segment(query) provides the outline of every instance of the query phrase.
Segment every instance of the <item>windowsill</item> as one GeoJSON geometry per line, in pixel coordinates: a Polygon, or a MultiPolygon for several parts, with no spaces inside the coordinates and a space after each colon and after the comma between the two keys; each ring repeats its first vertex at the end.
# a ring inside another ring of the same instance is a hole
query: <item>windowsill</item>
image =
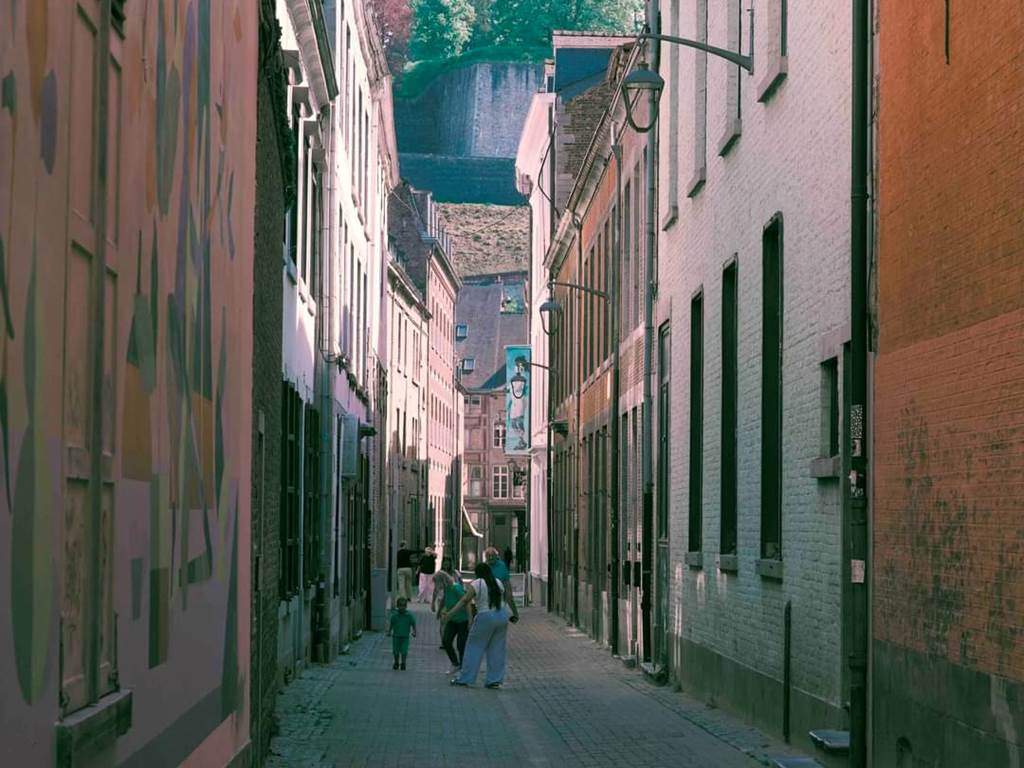
{"type": "Polygon", "coordinates": [[[292,284],[293,285],[298,284],[295,264],[288,258],[284,257],[286,275],[292,284]]]}
{"type": "Polygon", "coordinates": [[[90,756],[108,748],[132,727],[133,696],[131,690],[120,690],[102,697],[96,703],[75,712],[56,723],[57,766],[69,766],[81,764],[90,756]]]}
{"type": "Polygon", "coordinates": [[[703,566],[703,553],[700,551],[691,551],[686,553],[685,560],[686,565],[693,569],[701,569],[703,566]]]}
{"type": "Polygon", "coordinates": [[[667,206],[668,210],[662,220],[661,225],[662,231],[667,231],[678,221],[678,205],[672,204],[667,206]]]}
{"type": "Polygon", "coordinates": [[[820,457],[812,460],[810,466],[809,473],[810,477],[820,479],[839,479],[841,470],[840,466],[841,462],[839,456],[832,456],[830,457],[820,457]]]}
{"type": "Polygon", "coordinates": [[[757,89],[757,101],[761,103],[766,103],[773,97],[779,86],[786,78],[788,70],[788,61],[786,56],[778,56],[773,58],[765,75],[759,83],[757,89]]]}
{"type": "Polygon", "coordinates": [[[733,117],[727,122],[726,129],[721,139],[718,144],[718,155],[723,157],[727,155],[733,148],[742,134],[742,119],[738,117],[733,117]]]}
{"type": "Polygon", "coordinates": [[[720,554],[718,557],[718,570],[722,572],[731,573],[738,573],[738,556],[735,554],[720,554]]]}
{"type": "Polygon", "coordinates": [[[687,186],[687,197],[693,199],[703,188],[706,181],[706,166],[701,166],[695,170],[694,174],[687,186]]]}
{"type": "Polygon", "coordinates": [[[763,578],[778,581],[783,581],[783,561],[779,559],[758,559],[756,562],[756,572],[763,578]]]}

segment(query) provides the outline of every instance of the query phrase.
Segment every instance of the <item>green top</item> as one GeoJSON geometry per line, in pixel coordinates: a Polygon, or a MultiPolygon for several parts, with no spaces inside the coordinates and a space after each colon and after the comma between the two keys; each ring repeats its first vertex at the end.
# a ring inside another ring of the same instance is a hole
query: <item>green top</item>
{"type": "Polygon", "coordinates": [[[410,637],[411,629],[416,626],[415,616],[412,612],[407,610],[403,612],[396,609],[391,612],[389,620],[389,625],[392,632],[396,637],[410,637]]]}
{"type": "MultiPolygon", "coordinates": [[[[460,600],[465,593],[465,588],[460,582],[450,582],[446,587],[444,595],[444,610],[450,610],[460,600]]],[[[456,612],[449,615],[449,620],[455,622],[459,623],[468,621],[468,613],[465,605],[456,612]]]]}

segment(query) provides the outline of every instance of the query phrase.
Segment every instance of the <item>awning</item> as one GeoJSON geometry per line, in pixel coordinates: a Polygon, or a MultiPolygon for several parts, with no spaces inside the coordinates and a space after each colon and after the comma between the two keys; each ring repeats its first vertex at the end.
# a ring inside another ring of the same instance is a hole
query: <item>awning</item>
{"type": "MultiPolygon", "coordinates": [[[[483,538],[483,534],[478,531],[473,524],[464,505],[463,504],[462,510],[464,521],[469,530],[470,534],[478,538],[483,538]]],[[[463,536],[466,535],[464,529],[463,536]]]]}

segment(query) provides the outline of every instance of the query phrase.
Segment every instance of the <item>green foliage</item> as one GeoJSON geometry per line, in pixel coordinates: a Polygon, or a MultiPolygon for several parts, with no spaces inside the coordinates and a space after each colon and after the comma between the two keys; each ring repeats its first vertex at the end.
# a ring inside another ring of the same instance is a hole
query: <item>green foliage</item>
{"type": "Polygon", "coordinates": [[[616,33],[633,33],[635,19],[642,18],[643,0],[502,0],[489,4],[489,33],[494,42],[501,45],[538,45],[549,44],[552,30],[571,30],[616,33]]]}
{"type": "Polygon", "coordinates": [[[435,77],[443,72],[477,61],[540,61],[551,55],[551,34],[553,30],[565,30],[628,34],[636,32],[636,22],[643,19],[643,0],[411,0],[413,18],[410,45],[412,63],[407,65],[400,82],[400,95],[407,98],[417,95],[435,77]]]}
{"type": "Polygon", "coordinates": [[[413,0],[412,6],[413,16],[412,34],[410,42],[410,52],[415,60],[454,57],[460,55],[471,37],[476,14],[471,0],[413,0]]]}

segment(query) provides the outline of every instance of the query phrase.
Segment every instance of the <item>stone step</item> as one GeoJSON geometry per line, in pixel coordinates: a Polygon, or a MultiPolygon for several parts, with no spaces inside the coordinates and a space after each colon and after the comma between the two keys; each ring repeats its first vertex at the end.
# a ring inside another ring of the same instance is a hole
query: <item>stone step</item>
{"type": "Polygon", "coordinates": [[[809,731],[809,736],[818,748],[829,754],[848,754],[850,749],[850,731],[829,729],[818,729],[809,731]]]}

